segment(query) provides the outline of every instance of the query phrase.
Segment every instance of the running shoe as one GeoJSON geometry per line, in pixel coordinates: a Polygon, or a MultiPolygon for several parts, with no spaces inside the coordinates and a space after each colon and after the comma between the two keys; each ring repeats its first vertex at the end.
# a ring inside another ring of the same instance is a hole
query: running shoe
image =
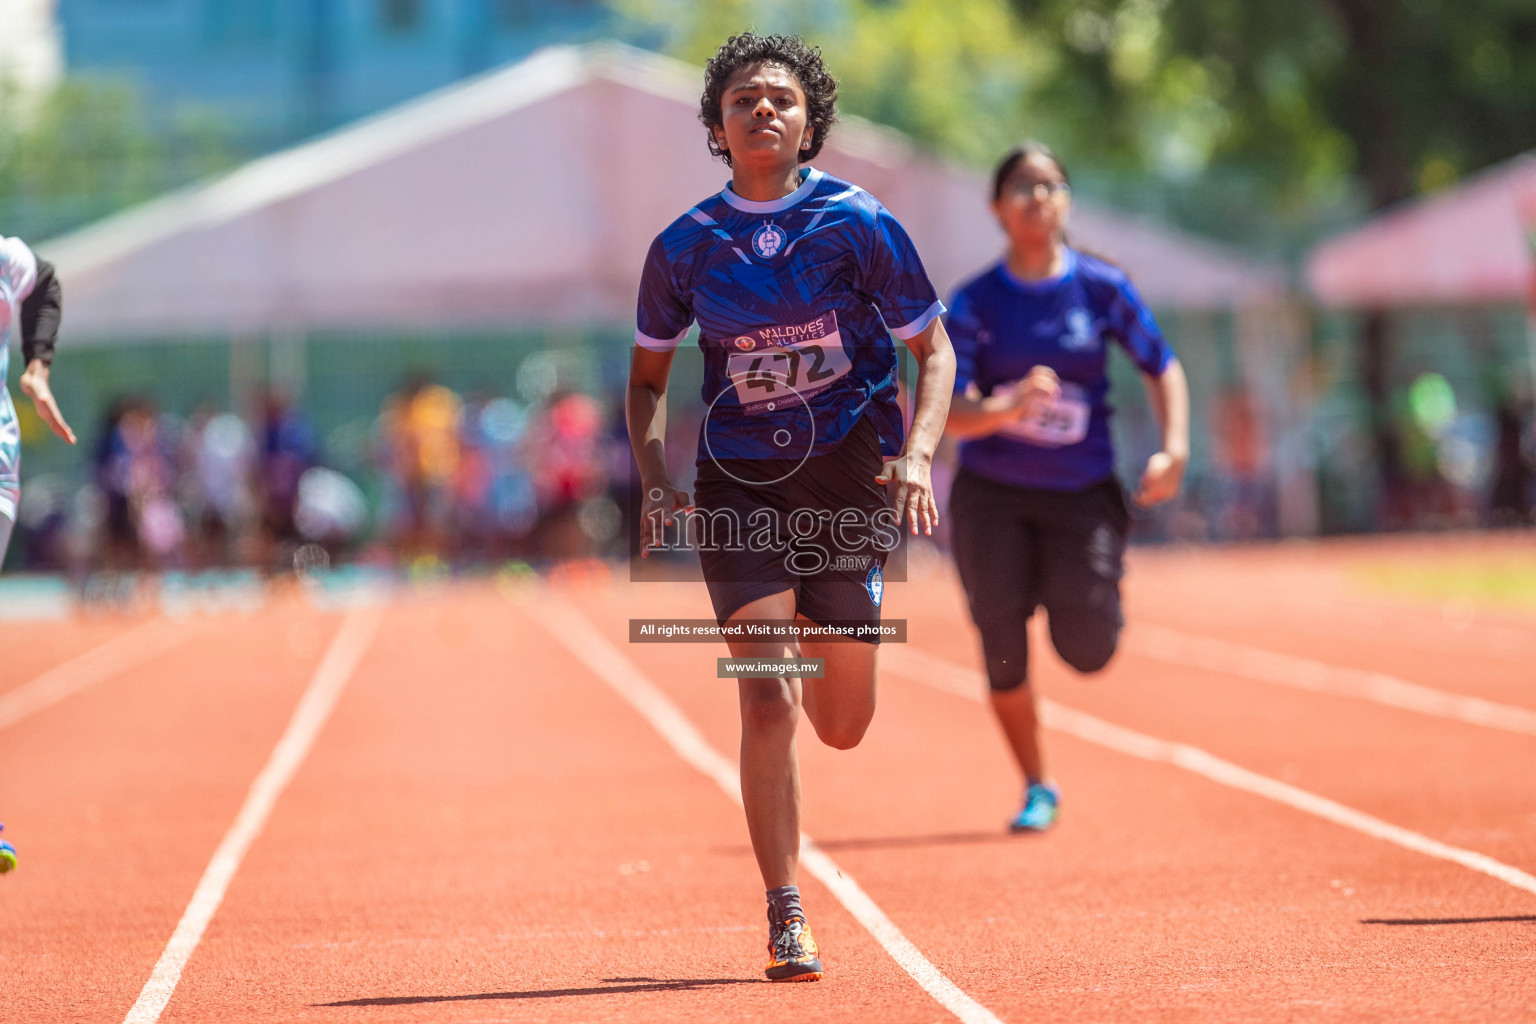
{"type": "Polygon", "coordinates": [[[821,980],[823,972],[818,947],[804,918],[797,915],[776,923],[770,907],[770,937],[768,947],[771,958],[764,972],[770,981],[798,982],[821,980]]]}
{"type": "Polygon", "coordinates": [[[1025,796],[1023,807],[1010,824],[1010,829],[1015,832],[1040,832],[1049,829],[1058,817],[1060,794],[1055,786],[1043,783],[1033,783],[1028,786],[1025,796]]]}
{"type": "MultiPolygon", "coordinates": [[[[7,873],[15,868],[17,864],[17,858],[14,846],[8,842],[0,840],[0,874],[7,873]]],[[[4,825],[0,823],[0,830],[4,829],[4,825]]]]}

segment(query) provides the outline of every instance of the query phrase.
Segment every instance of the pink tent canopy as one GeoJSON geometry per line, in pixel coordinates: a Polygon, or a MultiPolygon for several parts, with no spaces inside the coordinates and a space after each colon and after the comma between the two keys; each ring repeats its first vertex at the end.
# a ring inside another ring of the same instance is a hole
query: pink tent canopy
{"type": "Polygon", "coordinates": [[[1532,251],[1526,235],[1536,223],[1536,155],[1535,151],[1500,164],[1444,194],[1407,203],[1354,230],[1323,243],[1309,256],[1307,272],[1310,288],[1325,305],[1361,308],[1524,301],[1530,295],[1533,275],[1532,251]]]}
{"type": "MultiPolygon", "coordinates": [[[[255,161],[221,178],[127,211],[40,246],[68,283],[71,339],[109,342],[142,337],[426,325],[436,329],[494,325],[632,323],[639,272],[652,237],[689,206],[723,187],[729,171],[708,156],[698,120],[699,69],[612,44],[547,49],[511,67],[421,98],[303,145],[255,161]]],[[[924,154],[897,132],[847,116],[816,163],[870,190],[901,218],[917,244],[934,283],[944,292],[998,257],[1004,241],[988,210],[985,177],[924,154]]],[[[1276,269],[1171,229],[1077,203],[1072,237],[1123,264],[1158,310],[1226,309],[1274,303],[1284,297],[1285,279],[1276,269]]]]}

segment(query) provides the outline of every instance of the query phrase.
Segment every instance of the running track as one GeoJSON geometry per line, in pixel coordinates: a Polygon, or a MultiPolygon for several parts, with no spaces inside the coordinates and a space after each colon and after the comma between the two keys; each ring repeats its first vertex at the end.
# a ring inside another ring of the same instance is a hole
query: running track
{"type": "Polygon", "coordinates": [[[914,582],[887,588],[886,616],[910,620],[909,649],[886,649],[876,724],[857,751],[832,752],[801,730],[807,832],[844,877],[801,879],[830,975],[817,985],[761,984],[762,900],[740,813],[718,776],[738,740],[732,684],[714,679],[714,645],[627,645],[628,617],[708,615],[702,587],[579,580],[514,587],[485,583],[394,592],[383,606],[333,607],[277,591],[258,609],[178,618],[106,617],[0,626],[0,807],[22,867],[0,881],[6,927],[0,1001],[11,1021],[108,1021],[831,1021],[1531,1020],[1536,1004],[1536,731],[1536,615],[1466,610],[1361,593],[1340,569],[1353,557],[1394,551],[1383,543],[1135,553],[1127,588],[1132,627],[1110,671],[1085,681],[1037,654],[1037,685],[1052,703],[1048,751],[1067,794],[1061,826],[1045,838],[1001,834],[1018,785],[983,703],[972,636],[952,577],[941,564],[914,565],[914,582]],[[1392,704],[1402,692],[1432,696],[1426,709],[1392,704]]]}

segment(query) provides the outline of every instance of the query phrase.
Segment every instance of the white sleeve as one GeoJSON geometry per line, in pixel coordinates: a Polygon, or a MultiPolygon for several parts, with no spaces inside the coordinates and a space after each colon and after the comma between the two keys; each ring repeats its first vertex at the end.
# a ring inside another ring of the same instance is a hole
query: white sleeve
{"type": "Polygon", "coordinates": [[[30,295],[36,283],[38,270],[36,258],[32,251],[21,239],[13,237],[8,238],[0,237],[0,278],[9,288],[13,301],[18,305],[30,295]]]}

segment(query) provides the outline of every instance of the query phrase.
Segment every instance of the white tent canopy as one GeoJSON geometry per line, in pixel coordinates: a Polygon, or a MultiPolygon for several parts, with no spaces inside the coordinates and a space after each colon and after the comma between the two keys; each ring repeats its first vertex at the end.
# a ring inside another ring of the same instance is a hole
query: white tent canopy
{"type": "MultiPolygon", "coordinates": [[[[696,111],[702,76],[694,68],[641,51],[607,43],[545,50],[514,66],[419,99],[309,143],[253,162],[221,179],[147,203],[39,247],[57,265],[68,292],[66,315],[70,341],[282,331],[627,323],[632,319],[639,272],[649,241],[678,214],[723,186],[729,171],[708,155],[696,111]]],[[[869,189],[904,222],[943,293],[996,257],[1003,240],[987,209],[984,178],[920,153],[900,134],[849,117],[836,127],[816,165],[869,189]]],[[[1271,302],[1285,291],[1281,274],[1175,232],[1078,204],[1074,210],[1073,239],[1126,265],[1151,305],[1173,309],[1212,309],[1271,302]]]]}

